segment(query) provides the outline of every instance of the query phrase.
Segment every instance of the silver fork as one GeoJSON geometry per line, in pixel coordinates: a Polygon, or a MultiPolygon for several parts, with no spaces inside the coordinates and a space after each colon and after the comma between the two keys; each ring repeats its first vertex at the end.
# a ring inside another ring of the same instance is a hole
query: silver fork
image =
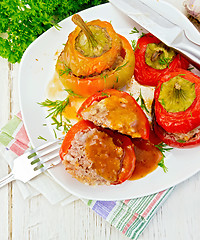
{"type": "Polygon", "coordinates": [[[15,159],[12,171],[5,177],[1,179],[0,180],[0,188],[12,181],[15,180],[19,180],[25,183],[41,173],[57,165],[61,162],[59,155],[59,149],[61,145],[60,144],[62,139],[57,139],[51,142],[48,142],[34,149],[32,149],[26,152],[22,155],[15,159]]]}

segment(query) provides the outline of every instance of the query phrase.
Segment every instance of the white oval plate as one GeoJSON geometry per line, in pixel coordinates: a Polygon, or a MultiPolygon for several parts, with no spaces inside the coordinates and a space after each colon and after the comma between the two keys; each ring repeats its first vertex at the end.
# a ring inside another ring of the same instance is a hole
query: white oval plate
{"type": "MultiPolygon", "coordinates": [[[[44,127],[43,125],[46,121],[47,114],[44,108],[40,107],[37,103],[45,100],[47,84],[53,78],[56,60],[55,53],[63,49],[63,44],[66,43],[69,33],[74,30],[75,26],[72,22],[70,17],[60,23],[61,28],[60,31],[52,28],[43,34],[30,45],[23,56],[20,64],[19,83],[19,91],[21,110],[25,126],[33,148],[43,143],[37,136],[41,136],[49,140],[54,140],[54,134],[50,125],[44,127]]],[[[143,178],[135,181],[127,181],[121,185],[113,186],[96,186],[96,187],[84,185],[73,178],[67,173],[62,163],[48,171],[57,182],[63,186],[66,190],[75,195],[82,198],[105,200],[119,200],[139,197],[160,191],[175,185],[185,180],[193,175],[200,170],[200,146],[189,150],[173,149],[167,156],[165,161],[169,171],[165,174],[159,166],[155,171],[143,178]]],[[[110,21],[117,33],[124,35],[130,41],[138,38],[140,34],[130,34],[131,30],[135,26],[138,30],[142,31],[140,26],[108,3],[82,11],[80,14],[87,22],[98,18],[102,20],[110,21]]]]}

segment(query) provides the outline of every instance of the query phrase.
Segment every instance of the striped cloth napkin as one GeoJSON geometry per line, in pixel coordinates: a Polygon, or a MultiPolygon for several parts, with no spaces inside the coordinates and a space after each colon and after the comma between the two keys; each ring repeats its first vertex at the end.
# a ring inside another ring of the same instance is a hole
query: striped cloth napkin
{"type": "MultiPolygon", "coordinates": [[[[158,209],[173,190],[173,187],[160,192],[143,197],[121,201],[98,201],[82,199],[89,207],[124,234],[131,239],[136,240],[145,228],[158,209]]],[[[5,155],[11,168],[14,158],[24,153],[30,146],[29,140],[24,127],[20,112],[2,128],[0,134],[0,143],[2,144],[1,153],[5,155]],[[8,159],[8,153],[10,156],[8,159]]],[[[76,197],[70,194],[54,181],[48,173],[38,175],[35,179],[32,179],[27,185],[17,181],[19,187],[25,199],[26,197],[38,194],[42,194],[53,204],[60,202],[63,205],[67,204],[77,199],[76,197]]]]}

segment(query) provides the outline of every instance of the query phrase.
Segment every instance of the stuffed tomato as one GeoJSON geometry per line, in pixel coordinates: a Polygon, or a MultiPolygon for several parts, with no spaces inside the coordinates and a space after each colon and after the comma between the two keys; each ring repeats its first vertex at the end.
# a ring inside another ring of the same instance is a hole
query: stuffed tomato
{"type": "Polygon", "coordinates": [[[136,62],[134,75],[137,82],[138,82],[142,85],[153,86],[157,86],[158,82],[162,76],[178,68],[187,69],[189,64],[187,60],[181,55],[176,53],[173,49],[168,47],[152,34],[146,34],[138,40],[135,51],[135,58],[136,62]]]}
{"type": "Polygon", "coordinates": [[[135,168],[135,160],[134,145],[128,137],[119,133],[113,132],[113,131],[95,126],[92,122],[82,120],[77,123],[69,130],[64,139],[60,149],[60,157],[67,171],[74,177],[81,182],[91,185],[111,185],[120,184],[130,178],[135,168]]]}
{"type": "Polygon", "coordinates": [[[110,128],[111,129],[130,136],[133,138],[138,138],[149,139],[149,133],[150,129],[148,120],[146,116],[141,108],[133,97],[127,93],[113,89],[108,89],[101,92],[95,94],[86,99],[78,111],[78,116],[86,120],[92,121],[96,125],[106,128],[110,128]]]}
{"type": "Polygon", "coordinates": [[[200,78],[194,74],[189,71],[181,69],[177,69],[177,71],[171,73],[164,76],[160,81],[155,91],[153,108],[152,112],[153,116],[153,127],[155,132],[162,141],[171,146],[176,147],[182,148],[187,147],[194,147],[200,144],[200,78]]]}
{"type": "Polygon", "coordinates": [[[96,20],[86,23],[79,19],[75,18],[75,22],[78,26],[69,36],[64,49],[58,58],[56,65],[56,72],[65,89],[71,89],[73,92],[82,96],[88,96],[102,90],[110,88],[116,88],[123,87],[131,78],[134,72],[135,60],[133,49],[127,39],[115,32],[110,23],[104,21],[96,20]]]}

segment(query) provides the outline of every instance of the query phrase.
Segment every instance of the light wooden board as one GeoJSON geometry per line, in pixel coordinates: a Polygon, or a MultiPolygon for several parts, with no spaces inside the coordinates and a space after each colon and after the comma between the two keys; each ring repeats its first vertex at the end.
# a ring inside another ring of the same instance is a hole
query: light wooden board
{"type": "MultiPolygon", "coordinates": [[[[14,183],[0,190],[0,239],[4,239],[17,240],[22,239],[43,240],[60,240],[64,239],[83,240],[91,240],[95,239],[100,240],[123,240],[127,239],[123,234],[111,226],[79,200],[67,206],[63,207],[59,205],[50,205],[44,197],[40,195],[30,199],[24,200],[21,195],[16,184],[14,183]]],[[[170,239],[183,240],[193,239],[196,240],[200,239],[199,225],[200,221],[200,196],[199,192],[200,186],[200,174],[196,174],[195,176],[177,186],[172,194],[166,202],[156,214],[143,234],[141,235],[140,240],[166,240],[170,239]]],[[[18,65],[13,66],[7,63],[7,61],[1,59],[0,64],[1,74],[0,82],[1,84],[0,93],[1,99],[0,103],[1,109],[1,126],[6,123],[11,116],[19,111],[18,95],[17,88],[17,81],[18,65]]],[[[7,165],[1,157],[0,175],[3,176],[9,171],[7,165]]]]}
{"type": "MultiPolygon", "coordinates": [[[[0,240],[93,240],[128,240],[125,236],[105,221],[90,209],[81,201],[79,200],[67,206],[53,205],[49,204],[43,196],[39,195],[32,198],[24,200],[16,184],[13,183],[0,189],[0,240]]],[[[200,234],[199,228],[200,220],[200,175],[199,173],[188,180],[178,185],[162,207],[157,212],[139,239],[140,240],[200,240],[200,234]]],[[[0,58],[0,128],[15,114],[19,111],[18,88],[17,83],[18,65],[11,65],[5,60],[0,58]]],[[[9,169],[7,165],[0,154],[0,177],[4,176],[8,173],[9,169]]],[[[182,8],[182,0],[177,0],[175,3],[178,8],[182,8]]],[[[167,0],[173,2],[172,0],[167,0]]]]}

